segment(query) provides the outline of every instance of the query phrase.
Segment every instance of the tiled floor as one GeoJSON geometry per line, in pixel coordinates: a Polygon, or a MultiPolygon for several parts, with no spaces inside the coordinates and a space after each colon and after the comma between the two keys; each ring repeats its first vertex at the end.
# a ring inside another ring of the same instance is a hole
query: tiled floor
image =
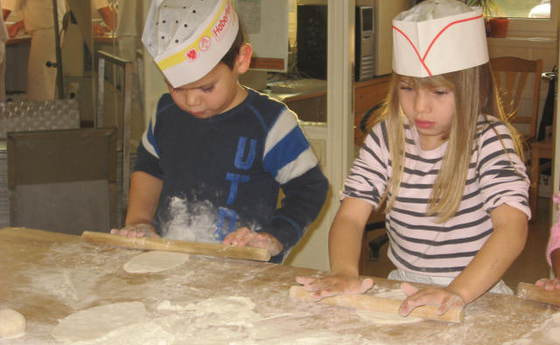
{"type": "MultiPolygon", "coordinates": [[[[545,260],[544,252],[548,238],[550,225],[550,212],[551,202],[549,198],[540,198],[538,204],[538,211],[529,225],[529,233],[527,242],[524,250],[506,273],[503,279],[514,290],[519,282],[534,283],[537,279],[548,276],[549,272],[548,265],[545,260]]],[[[385,277],[394,267],[386,255],[387,243],[381,248],[378,259],[368,261],[362,274],[367,275],[381,277],[385,277]]],[[[368,233],[368,240],[376,238],[381,234],[382,230],[375,230],[368,233]]]]}

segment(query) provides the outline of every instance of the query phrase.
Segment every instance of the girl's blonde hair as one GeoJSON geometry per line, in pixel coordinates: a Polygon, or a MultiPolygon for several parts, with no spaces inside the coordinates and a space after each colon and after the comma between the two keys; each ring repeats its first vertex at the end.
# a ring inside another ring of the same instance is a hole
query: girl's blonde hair
{"type": "Polygon", "coordinates": [[[493,115],[505,123],[510,129],[517,153],[522,157],[522,152],[518,133],[508,120],[508,116],[504,113],[491,71],[487,63],[476,67],[427,78],[418,78],[399,76],[394,73],[388,95],[378,117],[373,116],[367,128],[381,121],[385,121],[387,127],[389,148],[392,165],[392,173],[387,183],[387,187],[380,204],[386,201],[386,212],[391,209],[398,193],[404,168],[404,156],[405,138],[404,127],[407,120],[400,107],[398,97],[399,85],[402,80],[414,88],[435,88],[444,87],[454,91],[456,108],[448,138],[448,146],[443,158],[440,170],[435,182],[428,207],[428,214],[437,216],[439,222],[444,222],[454,216],[462,199],[468,171],[473,151],[479,116],[493,115]]]}

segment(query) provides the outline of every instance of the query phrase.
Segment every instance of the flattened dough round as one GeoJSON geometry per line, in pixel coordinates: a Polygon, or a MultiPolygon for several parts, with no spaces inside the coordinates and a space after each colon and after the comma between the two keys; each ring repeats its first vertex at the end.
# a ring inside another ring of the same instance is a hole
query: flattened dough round
{"type": "Polygon", "coordinates": [[[26,320],[24,316],[20,313],[14,310],[10,309],[0,309],[0,339],[10,339],[19,337],[24,335],[26,326],[26,320]]]}
{"type": "Polygon", "coordinates": [[[189,254],[161,251],[150,251],[141,254],[134,257],[124,264],[123,269],[129,273],[155,273],[171,269],[181,265],[189,259],[189,254]]]}
{"type": "Polygon", "coordinates": [[[144,304],[140,302],[125,302],[99,306],[79,311],[70,315],[59,321],[59,324],[52,330],[51,334],[56,340],[67,343],[81,341],[92,340],[99,338],[112,331],[119,328],[137,323],[142,322],[147,320],[147,313],[144,304]]]}

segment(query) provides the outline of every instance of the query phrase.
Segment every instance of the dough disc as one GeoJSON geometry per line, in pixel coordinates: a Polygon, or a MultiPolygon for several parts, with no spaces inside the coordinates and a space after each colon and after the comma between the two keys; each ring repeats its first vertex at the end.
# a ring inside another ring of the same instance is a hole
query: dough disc
{"type": "Polygon", "coordinates": [[[10,309],[0,309],[0,338],[5,339],[17,338],[24,335],[26,326],[26,320],[24,316],[20,313],[14,310],[10,309]]]}
{"type": "Polygon", "coordinates": [[[140,302],[124,302],[99,306],[79,311],[69,315],[60,321],[58,325],[52,330],[51,335],[57,340],[63,342],[73,342],[91,340],[99,338],[112,331],[118,328],[147,320],[147,313],[144,304],[140,302]]]}

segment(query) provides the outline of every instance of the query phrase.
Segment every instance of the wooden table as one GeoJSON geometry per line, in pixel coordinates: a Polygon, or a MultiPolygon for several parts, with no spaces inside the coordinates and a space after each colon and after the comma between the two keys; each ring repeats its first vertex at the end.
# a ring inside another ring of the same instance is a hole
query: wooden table
{"type": "MultiPolygon", "coordinates": [[[[495,345],[516,339],[540,325],[556,312],[557,308],[508,296],[488,294],[466,308],[463,324],[452,324],[434,321],[424,321],[400,326],[372,324],[362,320],[353,310],[336,307],[290,300],[288,290],[297,275],[310,275],[320,273],[312,270],[272,264],[193,255],[182,267],[156,274],[130,274],[123,271],[122,265],[141,251],[118,248],[99,247],[83,242],[76,236],[19,228],[0,228],[0,308],[13,308],[26,316],[28,323],[27,333],[22,339],[0,340],[0,345],[35,344],[58,344],[49,334],[59,320],[76,311],[103,304],[130,301],[142,301],[151,315],[157,314],[156,306],[162,301],[199,301],[218,296],[242,296],[250,298],[256,305],[255,311],[269,320],[269,327],[289,327],[291,339],[286,345],[301,344],[294,341],[300,335],[327,334],[344,336],[347,341],[336,345],[376,344],[407,344],[452,344],[495,345]]],[[[396,288],[397,282],[376,278],[377,284],[389,288],[396,288]]],[[[234,344],[284,344],[277,340],[254,342],[247,339],[247,343],[238,341],[234,344]]],[[[209,336],[215,328],[208,327],[209,336]]],[[[255,323],[253,330],[260,326],[255,323]]]]}

